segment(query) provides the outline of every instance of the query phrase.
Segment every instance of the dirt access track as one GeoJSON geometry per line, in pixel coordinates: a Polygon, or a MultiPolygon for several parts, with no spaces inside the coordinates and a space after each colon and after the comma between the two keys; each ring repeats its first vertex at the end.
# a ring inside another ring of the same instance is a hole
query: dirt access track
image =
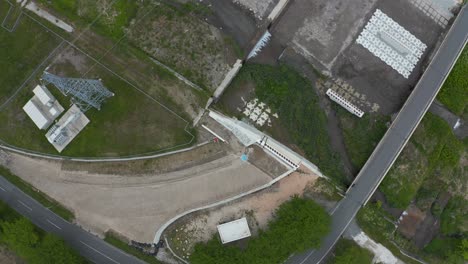
{"type": "Polygon", "coordinates": [[[210,204],[262,185],[272,180],[270,176],[250,163],[240,160],[240,153],[229,149],[229,145],[212,143],[194,150],[154,160],[146,160],[137,162],[96,164],[52,161],[33,158],[11,153],[2,153],[0,164],[9,168],[12,172],[73,211],[78,224],[94,233],[101,235],[108,230],[113,230],[130,239],[145,242],[152,242],[157,229],[170,218],[187,210],[210,204]],[[133,168],[152,168],[152,172],[137,174],[124,173],[133,168]],[[113,173],[110,167],[125,168],[119,174],[113,173]],[[161,168],[156,164],[171,164],[172,162],[178,165],[161,168]]]}

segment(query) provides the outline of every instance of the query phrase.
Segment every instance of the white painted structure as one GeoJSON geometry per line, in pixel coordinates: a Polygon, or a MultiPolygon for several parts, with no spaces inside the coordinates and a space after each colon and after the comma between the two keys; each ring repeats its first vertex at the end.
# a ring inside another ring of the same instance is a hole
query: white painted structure
{"type": "Polygon", "coordinates": [[[27,102],[23,109],[39,129],[46,129],[65,109],[59,104],[55,98],[49,91],[45,86],[37,85],[33,90],[34,94],[33,98],[27,102]]]}
{"type": "MultiPolygon", "coordinates": [[[[270,119],[271,110],[265,103],[261,102],[260,103],[257,97],[249,102],[247,102],[243,111],[243,114],[258,125],[260,127],[266,124],[271,127],[271,117],[270,119]]],[[[272,115],[278,119],[278,115],[275,113],[272,115]]]]}
{"type": "Polygon", "coordinates": [[[71,108],[65,113],[59,121],[50,128],[50,130],[46,133],[46,137],[51,144],[55,147],[58,152],[61,152],[79,133],[90,121],[79,108],[77,105],[73,104],[71,108]]]}
{"type": "Polygon", "coordinates": [[[326,93],[330,98],[332,100],[339,104],[351,113],[361,118],[364,114],[364,112],[352,104],[342,97],[332,89],[328,89],[326,92],[326,93]]]}
{"type": "Polygon", "coordinates": [[[247,60],[248,60],[258,55],[258,54],[268,43],[272,35],[271,34],[268,30],[267,30],[256,44],[249,54],[247,58],[247,60]]]}
{"type": "Polygon", "coordinates": [[[30,118],[39,129],[44,129],[48,127],[51,123],[53,121],[46,117],[36,104],[31,100],[26,103],[26,104],[23,108],[23,109],[30,118]]]}
{"type": "Polygon", "coordinates": [[[380,59],[399,73],[405,78],[408,78],[424,52],[427,46],[422,42],[392,19],[382,12],[381,10],[377,9],[357,39],[356,42],[366,48],[374,55],[380,59]]]}
{"type": "MultiPolygon", "coordinates": [[[[52,15],[46,11],[42,9],[35,3],[31,1],[26,5],[26,9],[30,10],[31,11],[40,17],[41,17],[47,20],[53,24],[66,31],[70,33],[74,31],[73,27],[62,20],[52,15]]],[[[23,5],[27,3],[29,1],[24,1],[23,5]]]]}
{"type": "Polygon", "coordinates": [[[246,219],[245,217],[240,219],[219,225],[217,227],[222,243],[224,244],[239,240],[251,236],[251,233],[246,219]]]}
{"type": "Polygon", "coordinates": [[[237,119],[231,118],[214,111],[210,111],[209,116],[234,134],[234,135],[245,147],[255,144],[259,145],[265,152],[286,166],[294,170],[298,169],[300,165],[302,165],[309,169],[315,174],[321,177],[327,177],[322,174],[317,166],[278,141],[265,134],[254,127],[237,119]]]}

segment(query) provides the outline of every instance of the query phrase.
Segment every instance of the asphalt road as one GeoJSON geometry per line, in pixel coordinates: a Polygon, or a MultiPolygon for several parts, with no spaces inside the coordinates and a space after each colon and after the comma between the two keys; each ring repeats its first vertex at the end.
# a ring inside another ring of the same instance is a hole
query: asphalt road
{"type": "Polygon", "coordinates": [[[79,227],[66,221],[24,193],[0,175],[0,199],[5,202],[16,211],[30,220],[36,225],[46,231],[57,235],[63,239],[83,256],[92,262],[100,264],[142,264],[146,263],[118,249],[79,227]]]}
{"type": "Polygon", "coordinates": [[[338,205],[332,215],[332,232],[323,240],[321,248],[296,255],[289,259],[287,263],[301,264],[306,263],[314,264],[319,263],[325,258],[357,213],[361,206],[366,204],[404,147],[433,101],[461,52],[466,44],[468,36],[468,13],[466,4],[461,11],[435,56],[404,105],[396,118],[354,181],[354,187],[348,189],[346,196],[338,205]]]}

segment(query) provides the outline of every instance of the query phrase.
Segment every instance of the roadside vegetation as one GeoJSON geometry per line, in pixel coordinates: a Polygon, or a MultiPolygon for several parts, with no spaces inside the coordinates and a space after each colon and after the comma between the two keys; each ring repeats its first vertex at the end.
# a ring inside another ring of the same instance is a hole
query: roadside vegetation
{"type": "Polygon", "coordinates": [[[355,116],[340,107],[336,106],[335,110],[339,119],[347,151],[353,165],[357,169],[361,169],[387,130],[387,123],[391,120],[387,117],[378,115],[366,114],[361,119],[355,116]]]}
{"type": "Polygon", "coordinates": [[[452,133],[451,129],[445,121],[431,113],[427,113],[408,144],[383,181],[379,188],[384,193],[387,200],[391,206],[403,209],[405,209],[415,197],[423,182],[430,177],[437,177],[438,183],[438,188],[447,190],[453,193],[463,192],[467,188],[466,171],[464,174],[464,166],[460,160],[462,156],[466,154],[466,144],[460,140],[452,133]]]}
{"type": "Polygon", "coordinates": [[[336,245],[334,250],[333,257],[327,262],[330,264],[371,264],[372,262],[373,256],[372,252],[371,252],[366,249],[362,248],[353,241],[346,239],[340,239],[336,245]]]}
{"type": "Polygon", "coordinates": [[[35,188],[30,184],[23,180],[19,177],[13,174],[6,168],[0,166],[0,175],[2,176],[17,187],[37,201],[52,211],[66,220],[70,222],[74,221],[74,214],[69,210],[64,207],[56,201],[49,197],[44,193],[40,191],[35,188]]]}
{"type": "Polygon", "coordinates": [[[277,112],[279,116],[279,122],[273,124],[273,128],[266,128],[266,132],[272,134],[273,137],[292,147],[293,149],[298,147],[310,161],[316,164],[324,174],[330,177],[339,183],[345,182],[344,169],[338,154],[332,151],[330,144],[330,139],[327,132],[327,118],[320,106],[318,97],[311,83],[297,72],[288,66],[284,65],[274,66],[255,64],[245,64],[231,85],[227,90],[225,96],[239,89],[243,86],[250,84],[255,85],[255,96],[272,108],[272,112],[277,112]]]}
{"type": "Polygon", "coordinates": [[[368,203],[364,208],[360,209],[356,217],[359,227],[370,237],[376,242],[381,244],[391,251],[394,255],[406,263],[415,264],[420,263],[402,254],[400,250],[396,245],[392,243],[394,239],[394,234],[396,227],[392,221],[392,217],[382,208],[382,203],[378,201],[374,203],[368,203]]]}
{"type": "Polygon", "coordinates": [[[61,239],[51,233],[47,233],[35,226],[27,219],[20,215],[6,204],[0,201],[0,244],[4,245],[28,264],[45,264],[56,263],[79,264],[88,263],[85,259],[80,256],[61,239]]]}
{"type": "Polygon", "coordinates": [[[132,255],[148,263],[149,264],[161,264],[161,262],[159,261],[153,256],[148,255],[135,248],[130,246],[125,242],[115,235],[110,232],[106,232],[104,240],[108,243],[111,244],[116,247],[131,255],[132,255]]]}
{"type": "Polygon", "coordinates": [[[380,202],[368,205],[359,212],[358,219],[361,228],[374,239],[388,248],[395,254],[401,258],[398,253],[401,249],[420,258],[429,263],[466,263],[468,259],[468,218],[468,203],[466,199],[466,191],[468,187],[466,168],[466,161],[468,145],[468,140],[461,140],[454,135],[451,129],[444,120],[428,112],[400,156],[379,187],[390,207],[411,211],[413,215],[407,223],[397,222],[398,217],[390,215],[382,207],[380,202]]]}
{"type": "Polygon", "coordinates": [[[266,230],[261,230],[257,236],[250,238],[246,241],[241,241],[227,245],[222,245],[217,235],[206,243],[200,243],[195,246],[195,251],[190,257],[190,262],[194,264],[216,264],[220,263],[227,264],[249,264],[253,263],[260,264],[282,263],[287,257],[294,253],[299,253],[311,248],[316,248],[320,246],[321,240],[330,230],[331,219],[324,209],[311,200],[301,198],[297,197],[293,197],[290,201],[283,203],[278,209],[275,214],[275,218],[270,221],[266,230]]]}
{"type": "Polygon", "coordinates": [[[437,97],[437,99],[443,103],[447,108],[457,115],[462,116],[465,114],[465,109],[468,102],[468,47],[465,47],[457,62],[449,75],[437,97]]]}

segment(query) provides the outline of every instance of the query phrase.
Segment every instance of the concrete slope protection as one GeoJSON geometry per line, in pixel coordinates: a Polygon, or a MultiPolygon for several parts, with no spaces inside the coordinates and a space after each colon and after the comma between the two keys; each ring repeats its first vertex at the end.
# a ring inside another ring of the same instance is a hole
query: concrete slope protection
{"type": "Polygon", "coordinates": [[[346,196],[336,207],[332,217],[332,230],[322,242],[322,246],[317,250],[313,250],[294,256],[288,260],[288,263],[300,264],[307,263],[314,264],[319,263],[325,258],[357,213],[359,209],[367,203],[402,150],[432,103],[467,42],[468,36],[468,15],[466,4],[462,9],[429,66],[426,70],[394,121],[348,190],[346,196]]]}
{"type": "Polygon", "coordinates": [[[106,264],[144,264],[144,262],[107,243],[98,237],[84,230],[80,227],[66,221],[24,193],[0,175],[0,199],[6,203],[16,211],[28,219],[37,226],[46,231],[56,235],[63,239],[73,248],[79,253],[93,263],[106,264]]]}

